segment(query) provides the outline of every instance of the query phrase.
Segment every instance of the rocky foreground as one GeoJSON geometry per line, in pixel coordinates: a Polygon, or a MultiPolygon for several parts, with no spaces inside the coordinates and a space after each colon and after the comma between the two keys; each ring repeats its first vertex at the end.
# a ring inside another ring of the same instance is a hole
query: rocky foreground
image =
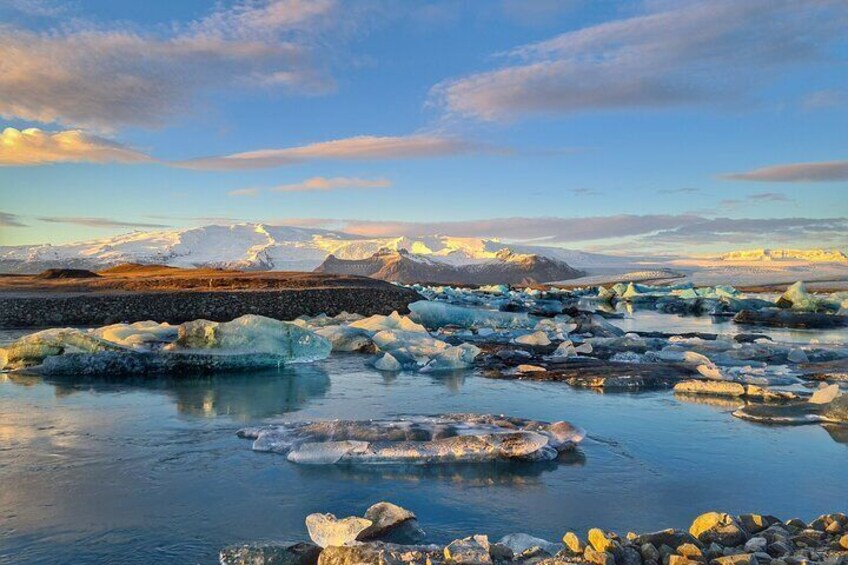
{"type": "Polygon", "coordinates": [[[413,513],[387,501],[370,506],[363,517],[338,518],[331,514],[312,514],[305,519],[311,542],[233,546],[220,551],[220,562],[224,565],[475,565],[498,564],[543,565],[585,564],[592,565],[848,565],[848,517],[842,513],[823,515],[809,523],[794,518],[784,522],[773,516],[753,514],[734,516],[726,513],[710,512],[698,516],[687,530],[670,529],[640,534],[629,532],[624,536],[596,528],[590,529],[585,537],[569,531],[556,543],[523,533],[510,534],[496,541],[479,534],[455,540],[446,545],[423,543],[426,536],[413,513]]]}

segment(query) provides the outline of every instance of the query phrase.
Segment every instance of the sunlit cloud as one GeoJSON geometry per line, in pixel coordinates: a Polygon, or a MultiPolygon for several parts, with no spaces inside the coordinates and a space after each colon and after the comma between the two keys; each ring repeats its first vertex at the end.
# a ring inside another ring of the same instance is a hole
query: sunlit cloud
{"type": "Polygon", "coordinates": [[[818,162],[810,162],[778,165],[765,167],[746,172],[732,173],[724,175],[725,179],[761,182],[832,182],[848,180],[848,160],[842,161],[818,162]]]}
{"type": "Polygon", "coordinates": [[[220,8],[203,18],[185,25],[175,24],[150,30],[127,25],[105,27],[76,20],[56,28],[36,31],[0,24],[0,116],[44,123],[56,123],[108,131],[124,126],[159,126],[172,116],[193,111],[199,92],[223,88],[271,87],[320,94],[334,88],[325,63],[316,58],[311,33],[329,24],[335,11],[334,0],[243,0],[226,9],[220,8]]]}
{"type": "Polygon", "coordinates": [[[243,188],[241,189],[236,189],[228,192],[227,194],[231,196],[240,197],[255,197],[261,192],[261,188],[243,188]]]}
{"type": "Polygon", "coordinates": [[[483,151],[490,151],[494,149],[455,138],[429,134],[417,134],[406,136],[360,136],[279,149],[267,149],[185,161],[173,164],[179,167],[209,170],[227,170],[272,168],[319,160],[379,160],[441,157],[483,151]]]}
{"type": "Polygon", "coordinates": [[[0,166],[31,166],[58,163],[107,163],[111,162],[126,163],[142,163],[154,161],[149,156],[112,141],[76,130],[49,132],[34,128],[19,130],[8,126],[0,134],[0,166]]]}
{"type": "Polygon", "coordinates": [[[669,189],[665,189],[657,190],[658,194],[692,194],[700,192],[700,189],[691,187],[682,187],[684,188],[669,189]]]}
{"type": "Polygon", "coordinates": [[[823,59],[830,45],[843,36],[848,10],[848,5],[839,0],[824,0],[817,2],[795,2],[787,0],[716,0],[700,1],[647,3],[660,10],[564,33],[549,40],[522,46],[506,54],[507,63],[502,67],[438,84],[432,91],[433,100],[451,113],[486,120],[509,119],[528,114],[565,114],[589,110],[633,108],[660,108],[700,104],[722,104],[743,99],[792,63],[823,59]]]}
{"type": "Polygon", "coordinates": [[[766,219],[732,218],[712,218],[691,222],[671,229],[661,230],[641,238],[642,242],[693,244],[746,244],[751,247],[760,244],[824,245],[836,244],[842,246],[848,244],[848,218],[770,218],[766,219]]]}
{"type": "Polygon", "coordinates": [[[41,217],[37,218],[40,222],[74,225],[95,228],[108,228],[112,229],[116,228],[139,229],[157,229],[168,228],[172,226],[164,224],[140,222],[124,221],[116,219],[93,217],[60,216],[62,217],[41,217]]]}
{"type": "Polygon", "coordinates": [[[280,185],[270,189],[275,192],[330,191],[348,189],[362,189],[387,188],[392,186],[391,181],[384,178],[370,179],[351,177],[334,177],[330,178],[322,177],[313,177],[299,183],[287,184],[280,185]]]}

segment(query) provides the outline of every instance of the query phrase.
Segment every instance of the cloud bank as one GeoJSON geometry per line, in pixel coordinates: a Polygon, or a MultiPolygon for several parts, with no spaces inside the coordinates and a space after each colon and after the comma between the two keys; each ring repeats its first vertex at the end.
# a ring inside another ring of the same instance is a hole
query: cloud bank
{"type": "Polygon", "coordinates": [[[141,163],[154,161],[148,156],[114,142],[76,130],[48,132],[35,128],[20,130],[9,127],[0,132],[0,166],[32,166],[56,163],[107,163],[111,162],[126,163],[141,163]]]}
{"type": "Polygon", "coordinates": [[[74,225],[95,228],[116,228],[139,229],[157,229],[168,228],[172,226],[163,224],[125,221],[109,218],[87,217],[60,216],[58,217],[41,217],[37,218],[40,222],[74,225]]]}
{"type": "Polygon", "coordinates": [[[746,172],[724,174],[725,179],[761,182],[782,182],[786,183],[799,182],[834,182],[848,180],[848,160],[843,161],[812,162],[778,165],[761,168],[746,172]]]}
{"type": "Polygon", "coordinates": [[[839,0],[806,1],[776,0],[714,0],[703,2],[647,3],[662,9],[565,33],[551,39],[519,47],[505,55],[509,63],[500,68],[441,83],[430,94],[451,113],[486,120],[508,119],[530,114],[565,114],[589,110],[632,108],[653,108],[733,101],[755,92],[757,87],[793,63],[823,58],[829,46],[840,38],[848,18],[848,5],[839,0]]]}

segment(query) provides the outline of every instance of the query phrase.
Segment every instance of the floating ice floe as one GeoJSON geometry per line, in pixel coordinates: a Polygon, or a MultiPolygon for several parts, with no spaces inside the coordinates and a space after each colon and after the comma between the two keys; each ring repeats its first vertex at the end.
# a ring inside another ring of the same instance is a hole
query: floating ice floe
{"type": "Polygon", "coordinates": [[[437,328],[452,325],[467,328],[475,327],[479,328],[486,327],[494,329],[511,328],[526,328],[534,326],[537,320],[531,318],[527,313],[517,312],[505,312],[473,308],[433,301],[418,301],[409,305],[412,319],[429,328],[437,328]]]}
{"type": "Polygon", "coordinates": [[[848,394],[843,393],[836,384],[823,386],[813,394],[811,398],[803,402],[794,402],[782,405],[746,405],[733,412],[734,416],[744,419],[763,423],[776,424],[836,423],[841,424],[848,424],[848,394]]]}
{"type": "Polygon", "coordinates": [[[564,421],[549,423],[502,416],[461,414],[391,420],[296,422],[238,431],[240,437],[254,440],[253,450],[283,454],[289,461],[302,464],[422,464],[478,462],[501,460],[542,461],[556,459],[558,453],[572,449],[584,438],[586,432],[564,421]]]}
{"type": "Polygon", "coordinates": [[[129,325],[121,324],[86,331],[70,328],[47,330],[28,335],[14,342],[0,354],[1,368],[8,369],[35,367],[43,374],[131,374],[249,369],[301,362],[308,362],[326,358],[331,352],[330,342],[313,332],[295,324],[255,315],[246,315],[232,321],[223,323],[204,320],[197,320],[176,326],[146,322],[129,325]]]}

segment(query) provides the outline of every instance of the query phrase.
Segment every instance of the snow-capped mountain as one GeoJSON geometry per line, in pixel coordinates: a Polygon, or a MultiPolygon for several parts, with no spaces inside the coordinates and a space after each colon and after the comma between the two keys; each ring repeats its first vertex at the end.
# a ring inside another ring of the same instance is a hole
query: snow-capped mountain
{"type": "Polygon", "coordinates": [[[770,249],[766,248],[737,251],[722,254],[719,258],[723,261],[755,261],[762,262],[785,261],[799,261],[813,263],[837,263],[848,264],[848,255],[844,252],[837,249],[770,249]]]}
{"type": "Polygon", "coordinates": [[[316,268],[331,254],[340,259],[365,259],[382,249],[405,250],[416,256],[454,265],[465,265],[495,260],[504,249],[521,254],[531,254],[567,262],[572,267],[593,266],[620,266],[633,260],[543,246],[508,245],[493,239],[453,237],[437,235],[417,238],[399,237],[372,238],[319,229],[248,223],[230,225],[213,225],[169,231],[134,232],[109,238],[57,245],[0,246],[0,272],[15,273],[35,273],[50,268],[82,268],[95,270],[124,263],[159,264],[181,267],[211,267],[250,270],[283,270],[310,271],[316,268]]]}
{"type": "Polygon", "coordinates": [[[454,264],[432,259],[422,255],[414,255],[403,249],[397,251],[383,249],[365,259],[345,260],[331,255],[317,268],[317,272],[366,276],[383,280],[405,283],[469,284],[474,285],[497,284],[525,284],[572,279],[585,274],[573,268],[561,260],[533,254],[519,254],[504,248],[493,258],[467,264],[454,264]]]}

